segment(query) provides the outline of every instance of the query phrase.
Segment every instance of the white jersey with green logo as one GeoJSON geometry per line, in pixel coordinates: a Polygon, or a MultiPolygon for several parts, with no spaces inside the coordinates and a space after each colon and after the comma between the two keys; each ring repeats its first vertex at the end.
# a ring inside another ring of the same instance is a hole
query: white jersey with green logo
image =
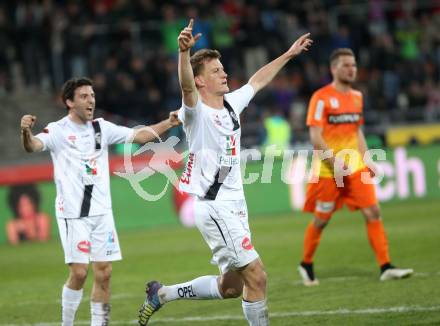
{"type": "Polygon", "coordinates": [[[55,205],[56,214],[57,218],[75,218],[100,215],[108,213],[111,209],[111,203],[109,173],[108,146],[117,143],[122,143],[130,139],[133,134],[133,129],[113,124],[101,118],[83,125],[75,123],[67,116],[60,120],[49,124],[40,134],[35,136],[43,142],[44,150],[50,150],[54,168],[54,178],[57,193],[55,205]]]}
{"type": "Polygon", "coordinates": [[[179,112],[179,118],[183,123],[183,127],[187,137],[189,148],[189,153],[186,167],[181,177],[179,186],[181,190],[205,199],[214,200],[239,200],[244,198],[240,166],[240,143],[241,131],[239,119],[239,115],[247,106],[254,95],[254,91],[251,85],[247,84],[239,89],[224,96],[224,109],[215,109],[203,104],[200,94],[196,105],[193,109],[183,104],[179,112]]]}

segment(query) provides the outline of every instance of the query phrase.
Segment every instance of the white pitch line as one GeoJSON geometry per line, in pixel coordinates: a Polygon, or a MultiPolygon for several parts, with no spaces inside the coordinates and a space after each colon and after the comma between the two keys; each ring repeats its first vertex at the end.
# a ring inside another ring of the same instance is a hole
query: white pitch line
{"type": "MultiPolygon", "coordinates": [[[[432,306],[428,307],[418,306],[399,306],[397,307],[380,308],[350,309],[324,310],[325,311],[303,311],[281,312],[276,312],[270,313],[270,318],[306,317],[329,315],[364,315],[375,314],[398,313],[427,312],[440,311],[440,306],[432,306]]],[[[211,321],[240,320],[245,319],[241,316],[235,315],[223,315],[221,316],[199,316],[175,318],[158,318],[151,321],[152,324],[167,323],[205,322],[211,321]]],[[[39,323],[31,324],[27,323],[19,324],[0,324],[0,326],[58,326],[60,322],[49,322],[47,323],[39,323]]],[[[111,325],[118,325],[137,324],[137,320],[127,321],[111,321],[111,325]]],[[[90,321],[76,321],[75,325],[89,325],[90,321]]]]}
{"type": "MultiPolygon", "coordinates": [[[[327,282],[343,282],[357,280],[366,277],[356,276],[341,276],[339,277],[334,277],[320,278],[322,283],[327,282]]],[[[23,301],[19,303],[15,304],[17,306],[32,305],[61,304],[61,300],[58,299],[51,302],[47,301],[35,300],[31,300],[23,301]]],[[[139,295],[135,294],[123,293],[119,293],[112,295],[111,299],[115,301],[128,299],[135,298],[139,298],[139,295]]],[[[434,272],[429,273],[425,272],[415,272],[412,277],[421,278],[436,276],[440,276],[440,271],[434,272]]],[[[297,285],[302,285],[304,281],[297,279],[290,284],[297,285]]],[[[88,302],[91,298],[84,297],[81,302],[88,302]]],[[[1,326],[6,326],[4,325],[0,325],[1,326]]]]}

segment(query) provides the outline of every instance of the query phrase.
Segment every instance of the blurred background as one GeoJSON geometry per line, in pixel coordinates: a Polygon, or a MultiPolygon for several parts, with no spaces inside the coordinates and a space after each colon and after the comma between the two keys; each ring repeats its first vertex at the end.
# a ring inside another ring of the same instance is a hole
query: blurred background
{"type": "MultiPolygon", "coordinates": [[[[166,117],[170,111],[180,107],[181,99],[177,73],[177,36],[190,18],[195,18],[194,32],[204,34],[195,48],[214,48],[220,50],[231,90],[244,84],[257,69],[286,50],[303,33],[310,32],[315,43],[310,51],[289,63],[268,87],[258,95],[243,114],[243,148],[261,148],[274,143],[287,148],[310,148],[305,120],[308,102],[312,92],[330,81],[328,59],[332,49],[349,46],[356,53],[358,65],[358,80],[356,87],[364,93],[365,131],[369,145],[374,148],[384,148],[390,153],[385,182],[380,190],[384,200],[403,200],[409,197],[440,196],[438,184],[440,169],[439,156],[440,126],[440,1],[384,1],[315,0],[305,1],[275,0],[258,1],[228,0],[211,1],[97,0],[58,1],[54,0],[5,0],[0,3],[0,137],[0,191],[1,221],[7,222],[18,211],[7,203],[13,186],[37,182],[42,195],[37,204],[48,214],[53,215],[54,188],[51,182],[50,158],[47,153],[28,155],[22,150],[19,141],[19,120],[24,113],[37,115],[36,131],[67,114],[59,98],[59,91],[64,81],[74,76],[88,76],[94,80],[98,109],[96,114],[116,123],[131,126],[154,123],[166,117]]],[[[111,178],[116,215],[128,204],[132,206],[132,221],[124,222],[126,227],[149,226],[152,222],[136,215],[137,209],[144,210],[145,204],[160,216],[161,223],[175,223],[182,199],[171,191],[159,202],[147,203],[138,198],[123,179],[111,178]]],[[[259,185],[248,187],[250,210],[256,213],[269,213],[297,208],[301,205],[302,189],[289,187],[281,182],[279,171],[270,192],[275,196],[272,211],[258,202],[259,185]]],[[[155,176],[148,181],[150,188],[161,190],[165,180],[155,176]]],[[[121,148],[115,148],[112,169],[116,169],[121,148]]],[[[181,128],[171,132],[184,139],[181,128]]],[[[6,242],[6,236],[0,230],[0,242],[6,242]]]]}

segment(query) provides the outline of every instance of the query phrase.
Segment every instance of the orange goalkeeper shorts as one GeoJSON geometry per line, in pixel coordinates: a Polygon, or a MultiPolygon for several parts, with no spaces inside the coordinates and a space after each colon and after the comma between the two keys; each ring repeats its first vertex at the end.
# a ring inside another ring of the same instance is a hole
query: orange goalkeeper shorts
{"type": "Polygon", "coordinates": [[[307,189],[304,211],[313,213],[316,217],[328,220],[336,210],[340,209],[345,203],[350,210],[356,210],[362,208],[366,208],[377,204],[377,199],[374,184],[362,182],[361,176],[363,172],[367,174],[364,177],[371,181],[368,168],[365,168],[343,178],[344,183],[342,187],[337,187],[336,180],[332,177],[320,177],[318,183],[309,183],[307,189]]]}

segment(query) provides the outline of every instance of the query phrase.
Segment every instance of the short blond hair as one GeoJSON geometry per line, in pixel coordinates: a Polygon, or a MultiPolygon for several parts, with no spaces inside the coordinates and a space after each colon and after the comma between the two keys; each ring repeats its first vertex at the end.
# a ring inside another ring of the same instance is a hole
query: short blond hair
{"type": "Polygon", "coordinates": [[[349,48],[338,48],[333,51],[330,56],[330,64],[331,66],[335,65],[339,58],[339,57],[344,56],[350,56],[354,57],[355,56],[353,51],[349,48]]]}
{"type": "Polygon", "coordinates": [[[191,56],[190,61],[192,68],[194,76],[200,75],[203,70],[203,66],[205,61],[215,59],[219,59],[221,58],[221,54],[217,50],[209,49],[202,49],[197,51],[191,56]]]}

